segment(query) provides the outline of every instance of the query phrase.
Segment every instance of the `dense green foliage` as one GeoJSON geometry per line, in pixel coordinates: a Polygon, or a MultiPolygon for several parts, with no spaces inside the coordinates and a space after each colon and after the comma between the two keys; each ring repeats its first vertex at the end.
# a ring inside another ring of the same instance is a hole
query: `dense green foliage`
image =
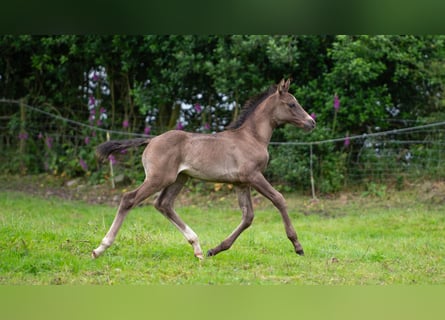
{"type": "MultiPolygon", "coordinates": [[[[0,98],[17,100],[21,99],[28,104],[62,117],[103,129],[145,134],[158,134],[174,128],[200,132],[220,131],[235,117],[245,100],[286,76],[294,79],[290,89],[307,111],[316,117],[318,128],[309,135],[287,126],[275,133],[273,141],[314,141],[400,127],[398,120],[443,120],[444,108],[443,96],[445,67],[444,36],[268,36],[264,35],[190,36],[90,36],[60,35],[54,36],[2,35],[0,39],[0,98]]],[[[24,115],[16,104],[0,103],[0,147],[4,150],[1,169],[10,172],[37,172],[46,171],[73,176],[89,173],[96,181],[104,177],[94,157],[93,147],[106,138],[104,133],[87,127],[78,127],[28,111],[24,115]]],[[[324,181],[319,190],[326,192],[338,190],[344,181],[342,174],[351,164],[350,160],[362,145],[334,145],[318,146],[314,166],[316,177],[324,181]]],[[[273,148],[268,176],[290,186],[307,184],[308,161],[308,151],[273,148]],[[298,163],[289,170],[289,156],[298,163]]]]}

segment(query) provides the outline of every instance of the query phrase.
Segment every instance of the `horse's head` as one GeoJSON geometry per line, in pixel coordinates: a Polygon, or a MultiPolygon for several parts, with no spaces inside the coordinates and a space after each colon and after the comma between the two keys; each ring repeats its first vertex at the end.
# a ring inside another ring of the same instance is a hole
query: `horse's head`
{"type": "Polygon", "coordinates": [[[272,116],[274,121],[279,125],[287,123],[291,124],[304,129],[308,131],[314,129],[316,124],[314,120],[301,106],[293,95],[288,92],[289,87],[290,83],[290,78],[286,81],[283,79],[277,86],[277,91],[275,95],[275,109],[272,116]]]}

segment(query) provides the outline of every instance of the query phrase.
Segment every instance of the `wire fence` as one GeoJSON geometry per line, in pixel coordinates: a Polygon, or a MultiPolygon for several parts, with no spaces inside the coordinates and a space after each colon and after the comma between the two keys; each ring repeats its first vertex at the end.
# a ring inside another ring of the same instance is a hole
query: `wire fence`
{"type": "MultiPolygon", "coordinates": [[[[445,179],[445,121],[418,125],[407,121],[408,126],[391,130],[318,141],[305,142],[301,141],[271,142],[269,150],[271,155],[269,168],[266,174],[269,178],[290,188],[310,190],[315,198],[317,192],[325,192],[370,182],[401,185],[407,181],[419,179],[445,179]]],[[[70,119],[15,100],[0,99],[0,103],[18,106],[13,117],[0,117],[0,147],[4,150],[15,150],[19,155],[25,153],[30,157],[34,151],[37,159],[47,157],[52,146],[59,145],[58,152],[63,152],[63,146],[70,146],[70,159],[75,159],[79,170],[73,173],[81,174],[83,158],[89,157],[82,153],[88,152],[94,155],[91,139],[95,139],[98,144],[108,138],[115,139],[148,136],[143,134],[114,130],[110,130],[70,119]],[[33,141],[36,148],[25,147],[33,141]]],[[[46,171],[51,164],[42,161],[46,171]]],[[[5,152],[3,161],[7,161],[5,152]]]]}
{"type": "Polygon", "coordinates": [[[375,184],[391,185],[401,189],[408,182],[414,182],[420,179],[437,180],[445,179],[445,122],[437,122],[429,124],[409,127],[393,130],[327,140],[308,142],[272,142],[270,150],[272,155],[276,148],[287,148],[286,152],[280,151],[275,150],[276,154],[288,154],[288,163],[295,163],[296,155],[305,155],[309,156],[309,161],[303,163],[304,169],[289,165],[283,170],[282,175],[286,175],[307,187],[306,181],[300,181],[297,176],[302,174],[310,185],[313,197],[317,191],[328,192],[334,189],[353,188],[358,185],[375,184]],[[334,155],[331,159],[323,146],[330,146],[334,155]]]}

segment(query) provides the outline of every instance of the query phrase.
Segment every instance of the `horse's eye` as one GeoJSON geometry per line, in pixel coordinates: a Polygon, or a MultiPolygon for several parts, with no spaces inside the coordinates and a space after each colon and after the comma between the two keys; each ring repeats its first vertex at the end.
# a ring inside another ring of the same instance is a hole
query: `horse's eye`
{"type": "Polygon", "coordinates": [[[288,102],[288,106],[291,108],[295,108],[296,106],[297,105],[293,102],[289,103],[288,102]]]}

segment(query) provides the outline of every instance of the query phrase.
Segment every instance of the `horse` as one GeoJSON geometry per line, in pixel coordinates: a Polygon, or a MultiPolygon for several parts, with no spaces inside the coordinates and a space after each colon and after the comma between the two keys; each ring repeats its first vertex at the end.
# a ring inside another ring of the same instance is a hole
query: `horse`
{"type": "Polygon", "coordinates": [[[267,90],[248,100],[245,104],[238,119],[230,124],[225,130],[214,134],[192,133],[179,130],[172,130],[151,138],[138,138],[126,140],[112,140],[101,144],[95,149],[100,160],[105,160],[110,154],[132,147],[146,146],[142,156],[142,162],[145,172],[144,182],[134,190],[123,194],[115,217],[109,230],[97,248],[92,251],[92,257],[97,258],[112,245],[125,218],[131,209],[153,194],[160,192],[158,197],[154,201],[154,207],[168,219],[183,235],[193,248],[194,256],[201,260],[204,258],[197,234],[181,219],[174,209],[174,202],[189,177],[212,182],[229,183],[235,186],[239,205],[242,213],[242,220],[232,233],[218,245],[207,252],[207,256],[213,256],[231,247],[240,234],[252,224],[254,214],[251,197],[251,187],[272,202],[281,215],[287,236],[299,256],[305,254],[288,214],[285,199],[265,178],[263,174],[269,161],[268,146],[274,129],[281,125],[290,124],[308,131],[315,129],[315,121],[301,106],[293,95],[289,91],[290,79],[286,81],[282,79],[277,85],[272,85],[267,90]]]}

